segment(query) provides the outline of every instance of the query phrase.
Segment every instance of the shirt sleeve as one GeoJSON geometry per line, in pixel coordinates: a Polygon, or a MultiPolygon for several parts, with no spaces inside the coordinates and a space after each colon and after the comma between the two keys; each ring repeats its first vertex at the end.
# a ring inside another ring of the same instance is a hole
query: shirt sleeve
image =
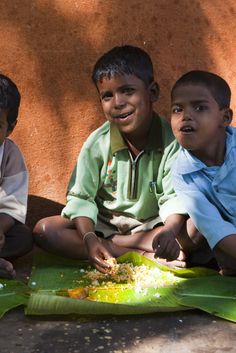
{"type": "Polygon", "coordinates": [[[66,205],[62,211],[62,215],[72,220],[77,217],[83,216],[92,219],[95,224],[97,220],[98,209],[95,200],[100,183],[100,173],[102,168],[103,162],[102,156],[99,152],[99,144],[97,143],[92,144],[87,141],[83,146],[80,152],[78,159],[70,180],[67,193],[67,201],[66,205]]]}
{"type": "Polygon", "coordinates": [[[20,151],[13,141],[7,140],[4,147],[4,153],[1,168],[0,198],[0,213],[5,213],[22,223],[25,223],[27,209],[28,189],[28,174],[24,160],[22,155],[20,151]]]}
{"type": "Polygon", "coordinates": [[[176,173],[173,173],[173,181],[174,187],[179,199],[186,209],[194,224],[201,234],[205,237],[208,242],[209,246],[213,249],[219,241],[227,236],[232,234],[236,234],[236,229],[234,225],[227,221],[223,219],[220,213],[217,208],[207,198],[204,193],[199,190],[193,182],[186,182],[182,176],[176,173]]]}
{"type": "Polygon", "coordinates": [[[179,145],[177,141],[173,141],[169,147],[165,151],[163,156],[163,160],[160,166],[160,171],[161,175],[159,176],[159,180],[161,180],[161,184],[160,188],[162,189],[162,193],[158,201],[159,207],[159,213],[161,218],[163,222],[172,214],[186,214],[186,211],[182,204],[177,196],[173,187],[171,171],[172,166],[177,156],[179,149],[179,145]]]}

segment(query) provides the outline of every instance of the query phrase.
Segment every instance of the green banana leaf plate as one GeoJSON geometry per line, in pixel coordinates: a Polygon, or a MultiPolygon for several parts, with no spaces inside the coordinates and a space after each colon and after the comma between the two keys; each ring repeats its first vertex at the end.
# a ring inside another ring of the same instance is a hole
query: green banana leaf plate
{"type": "Polygon", "coordinates": [[[0,281],[4,285],[0,289],[0,298],[1,304],[0,317],[7,311],[19,305],[24,305],[26,315],[76,315],[83,316],[106,315],[130,315],[195,309],[196,308],[236,323],[236,277],[222,277],[215,271],[199,267],[177,270],[161,265],[134,252],[128,253],[118,258],[118,263],[130,263],[136,266],[145,265],[148,269],[159,269],[160,284],[143,288],[137,287],[136,283],[112,283],[109,278],[104,282],[93,287],[84,273],[94,271],[86,261],[79,261],[67,259],[42,252],[36,255],[33,266],[28,286],[16,281],[0,281]]]}

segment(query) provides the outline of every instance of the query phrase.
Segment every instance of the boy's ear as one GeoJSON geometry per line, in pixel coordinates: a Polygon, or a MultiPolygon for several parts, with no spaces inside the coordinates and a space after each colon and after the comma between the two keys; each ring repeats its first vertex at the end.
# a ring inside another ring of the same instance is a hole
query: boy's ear
{"type": "Polygon", "coordinates": [[[151,101],[152,103],[158,100],[159,96],[160,90],[159,86],[157,82],[154,81],[150,84],[149,88],[151,99],[151,101]]]}
{"type": "Polygon", "coordinates": [[[232,109],[228,108],[225,108],[224,111],[223,119],[223,123],[225,127],[231,124],[233,116],[233,112],[232,109]]]}
{"type": "Polygon", "coordinates": [[[15,121],[14,122],[9,124],[7,132],[7,136],[9,136],[11,134],[15,127],[17,123],[17,120],[15,121]]]}

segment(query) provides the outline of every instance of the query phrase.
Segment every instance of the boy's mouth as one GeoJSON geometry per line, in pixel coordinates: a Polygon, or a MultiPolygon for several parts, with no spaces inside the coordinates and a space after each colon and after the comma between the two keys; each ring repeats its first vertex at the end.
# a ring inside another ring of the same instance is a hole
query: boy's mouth
{"type": "Polygon", "coordinates": [[[129,112],[125,113],[118,115],[113,116],[114,119],[122,119],[120,120],[125,119],[134,113],[132,112],[129,112]]]}
{"type": "Polygon", "coordinates": [[[195,131],[195,129],[191,126],[184,126],[180,128],[180,131],[186,133],[190,133],[195,131]]]}

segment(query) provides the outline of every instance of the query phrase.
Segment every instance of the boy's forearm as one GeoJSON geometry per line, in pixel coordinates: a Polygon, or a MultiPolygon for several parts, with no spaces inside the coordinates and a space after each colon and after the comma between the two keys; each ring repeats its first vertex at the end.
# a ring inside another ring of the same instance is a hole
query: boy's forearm
{"type": "Polygon", "coordinates": [[[74,219],[76,227],[78,234],[81,238],[83,238],[85,234],[90,232],[93,233],[95,232],[94,224],[92,220],[93,219],[91,219],[87,217],[78,217],[74,219]]]}

